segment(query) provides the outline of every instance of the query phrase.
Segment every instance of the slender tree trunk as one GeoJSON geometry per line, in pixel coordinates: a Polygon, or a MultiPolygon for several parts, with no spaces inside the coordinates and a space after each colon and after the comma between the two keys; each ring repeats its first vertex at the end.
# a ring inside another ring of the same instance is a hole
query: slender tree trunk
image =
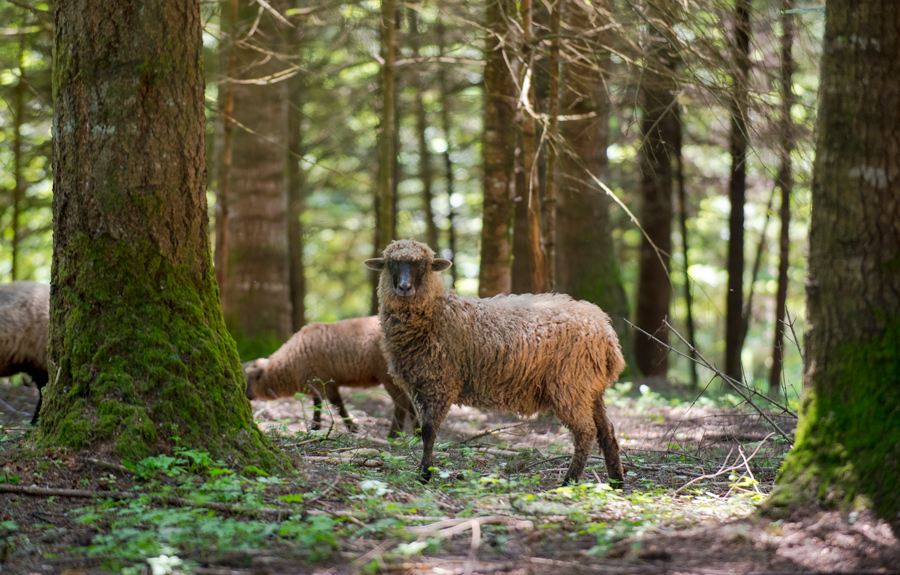
{"type": "MultiPolygon", "coordinates": [[[[422,200],[425,217],[427,243],[436,253],[440,253],[438,238],[438,229],[432,208],[433,194],[432,186],[433,176],[431,162],[431,156],[426,135],[426,130],[428,125],[426,109],[424,103],[425,83],[422,79],[422,73],[420,69],[415,69],[411,74],[416,94],[416,102],[415,111],[416,115],[419,156],[419,175],[422,185],[422,200]]],[[[411,45],[413,58],[418,58],[420,54],[421,37],[418,27],[418,15],[416,10],[409,6],[408,13],[411,45]]]]}
{"type": "Polygon", "coordinates": [[[236,31],[238,16],[238,0],[227,0],[221,4],[223,34],[227,29],[227,37],[223,36],[219,44],[226,46],[222,58],[224,60],[225,78],[220,87],[220,100],[222,128],[222,145],[218,178],[218,188],[216,196],[215,245],[214,257],[216,278],[220,294],[220,299],[223,309],[227,308],[225,284],[226,285],[228,257],[229,215],[228,200],[230,193],[234,121],[234,98],[232,81],[236,71],[236,59],[235,54],[237,38],[236,31]]]}
{"type": "Polygon", "coordinates": [[[774,187],[767,203],[766,214],[757,245],[751,271],[746,300],[742,308],[742,324],[741,347],[743,347],[749,329],[755,291],[755,284],[766,252],[767,232],[768,227],[771,216],[775,193],[774,187]]]}
{"type": "Polygon", "coordinates": [[[204,86],[201,55],[202,23],[197,0],[66,0],[56,4],[54,42],[57,59],[54,64],[55,126],[61,126],[54,139],[53,252],[51,312],[48,361],[52,380],[44,392],[40,441],[94,452],[112,447],[119,456],[134,461],[155,452],[170,450],[177,435],[180,447],[201,449],[234,463],[250,463],[281,473],[292,468],[284,456],[275,452],[253,422],[238,355],[223,322],[210,255],[206,193],[204,86]]]}
{"type": "MultiPolygon", "coordinates": [[[[288,205],[287,220],[289,275],[291,308],[291,325],[293,333],[299,331],[305,324],[305,298],[306,292],[305,271],[303,255],[303,230],[301,218],[304,209],[306,189],[305,173],[301,162],[304,154],[302,124],[303,86],[304,77],[302,73],[298,73],[288,80],[287,140],[288,144],[287,164],[288,184],[288,205]]],[[[291,54],[298,56],[303,54],[302,35],[297,31],[294,36],[291,54]]]]}
{"type": "Polygon", "coordinates": [[[19,223],[25,188],[25,181],[22,168],[22,141],[21,128],[24,122],[24,41],[19,46],[18,62],[19,66],[19,77],[14,92],[13,113],[14,117],[13,126],[13,161],[14,183],[12,213],[12,220],[11,267],[10,271],[11,281],[17,281],[17,275],[20,245],[20,227],[19,223]]]}
{"type": "Polygon", "coordinates": [[[509,70],[504,56],[502,39],[509,41],[510,33],[508,19],[515,11],[515,3],[510,0],[488,0],[486,26],[489,33],[485,41],[484,106],[482,147],[483,161],[483,192],[484,196],[479,279],[479,297],[488,297],[501,293],[511,293],[511,256],[510,227],[512,212],[511,200],[514,188],[514,133],[515,87],[513,71],[509,70]]]}
{"type": "Polygon", "coordinates": [[[383,62],[381,73],[381,89],[382,101],[381,130],[379,142],[379,170],[376,254],[380,255],[383,250],[394,238],[396,224],[395,201],[395,164],[396,159],[395,144],[395,76],[394,64],[396,57],[397,36],[396,23],[397,19],[396,0],[383,0],[382,5],[381,38],[381,47],[383,62]]]}
{"type": "Polygon", "coordinates": [[[549,80],[548,111],[549,120],[548,131],[550,145],[548,150],[546,175],[545,206],[546,210],[545,221],[546,270],[548,290],[557,290],[556,269],[557,202],[559,135],[559,117],[560,53],[559,40],[561,13],[564,7],[563,0],[556,0],[555,4],[551,6],[549,80]]]}
{"type": "Polygon", "coordinates": [[[527,203],[528,259],[533,293],[542,293],[548,291],[546,262],[542,231],[541,198],[537,164],[538,157],[536,123],[534,115],[536,111],[534,91],[535,71],[534,61],[532,0],[522,0],[520,5],[523,43],[521,53],[525,70],[522,88],[522,100],[529,103],[528,109],[522,109],[520,118],[522,137],[523,170],[525,178],[525,188],[524,193],[527,203]]]}
{"type": "Polygon", "coordinates": [[[777,487],[768,504],[770,509],[822,504],[847,510],[869,505],[900,534],[900,361],[900,155],[896,152],[900,135],[900,77],[896,69],[896,54],[900,52],[900,4],[885,0],[829,0],[826,16],[821,69],[817,143],[813,175],[807,287],[808,312],[804,364],[805,370],[800,415],[793,449],[788,453],[776,481],[777,487]]]}
{"type": "Polygon", "coordinates": [[[511,293],[518,294],[529,293],[533,292],[533,286],[529,262],[528,209],[527,182],[523,165],[522,142],[522,134],[521,129],[516,129],[516,136],[517,142],[515,161],[513,212],[513,219],[511,281],[511,293]]]}
{"type": "Polygon", "coordinates": [[[794,101],[792,89],[793,65],[792,49],[794,32],[793,23],[794,15],[788,12],[793,9],[794,4],[793,0],[782,0],[781,71],[781,121],[780,136],[782,140],[780,150],[780,164],[777,184],[781,191],[781,204],[779,214],[781,222],[779,249],[779,264],[772,363],[769,379],[769,394],[779,393],[784,353],[784,323],[787,297],[790,241],[789,231],[790,221],[790,199],[793,189],[793,174],[791,162],[791,154],[793,150],[793,122],[790,111],[794,101]]]}
{"type": "MultiPolygon", "coordinates": [[[[258,4],[248,1],[239,3],[240,22],[253,22],[260,16],[255,35],[236,47],[235,54],[239,71],[233,89],[235,122],[242,128],[233,131],[233,154],[228,189],[230,196],[227,200],[229,237],[225,309],[226,321],[244,359],[270,355],[292,334],[289,250],[288,245],[288,184],[286,170],[288,82],[269,80],[262,83],[246,83],[284,71],[285,65],[278,60],[250,47],[245,44],[263,42],[266,50],[282,51],[287,49],[286,35],[293,32],[266,9],[260,13],[258,4]]],[[[271,0],[273,10],[283,13],[284,3],[271,0]]]]}
{"type": "MultiPolygon", "coordinates": [[[[449,88],[446,76],[445,64],[441,63],[437,68],[438,86],[441,96],[441,126],[446,144],[446,150],[442,153],[445,173],[448,214],[448,245],[450,252],[450,260],[455,263],[457,244],[455,221],[455,209],[452,202],[454,187],[453,164],[451,154],[452,140],[450,103],[448,97],[449,88]]],[[[436,26],[438,38],[439,52],[442,57],[446,51],[446,30],[442,19],[439,19],[436,26]]],[[[452,283],[455,288],[458,277],[458,268],[454,265],[450,269],[452,283]]]]}
{"type": "Polygon", "coordinates": [[[699,387],[698,375],[695,361],[697,357],[690,274],[689,275],[690,261],[688,255],[688,248],[689,244],[687,228],[688,211],[684,173],[684,158],[682,149],[683,143],[683,133],[681,117],[678,107],[674,109],[676,117],[675,119],[678,132],[675,143],[676,167],[676,180],[679,203],[679,220],[684,268],[684,294],[686,309],[685,321],[687,329],[687,339],[691,349],[689,351],[690,363],[691,386],[695,389],[699,387]]]}
{"type": "Polygon", "coordinates": [[[731,209],[729,220],[728,273],[725,337],[725,374],[739,381],[742,381],[741,355],[743,324],[742,314],[743,306],[744,234],[744,206],[746,199],[746,163],[748,139],[747,124],[748,102],[750,19],[750,0],[736,0],[734,28],[735,34],[734,50],[735,57],[734,83],[731,110],[731,124],[730,151],[732,159],[729,189],[731,209]]]}
{"type": "MultiPolygon", "coordinates": [[[[640,221],[647,235],[643,238],[640,253],[637,305],[635,325],[664,343],[668,343],[668,333],[662,322],[668,315],[672,289],[669,277],[669,263],[667,254],[671,253],[671,241],[673,177],[672,165],[678,134],[678,125],[674,110],[676,105],[675,56],[662,30],[651,27],[645,57],[649,65],[644,69],[640,90],[640,100],[643,110],[641,125],[642,142],[639,163],[641,173],[640,192],[640,221]]],[[[635,353],[637,365],[643,375],[650,377],[666,377],[668,349],[639,332],[635,336],[635,353]]],[[[672,22],[668,7],[657,7],[650,4],[650,19],[662,22],[672,22]]]]}
{"type": "Polygon", "coordinates": [[[588,176],[587,171],[601,181],[608,180],[608,159],[610,102],[605,79],[611,71],[609,53],[600,46],[608,42],[610,34],[603,34],[594,40],[580,39],[586,29],[601,29],[608,23],[607,2],[587,4],[576,0],[568,0],[565,12],[565,28],[574,39],[566,40],[568,58],[565,62],[561,96],[562,114],[579,118],[562,122],[560,126],[561,140],[565,147],[560,159],[560,186],[557,237],[557,291],[594,303],[610,315],[629,367],[634,365],[632,329],[625,320],[629,317],[627,297],[622,284],[613,241],[609,198],[588,176]]]}

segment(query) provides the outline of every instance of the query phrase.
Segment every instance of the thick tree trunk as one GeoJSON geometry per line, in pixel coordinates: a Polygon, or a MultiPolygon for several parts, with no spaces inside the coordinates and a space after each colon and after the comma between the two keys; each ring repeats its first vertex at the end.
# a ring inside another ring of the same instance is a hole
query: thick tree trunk
{"type": "MultiPolygon", "coordinates": [[[[433,176],[431,161],[431,156],[426,135],[428,120],[424,102],[424,95],[426,83],[422,81],[422,72],[419,68],[410,72],[416,95],[415,112],[416,116],[419,163],[419,176],[422,186],[422,202],[425,218],[427,243],[436,253],[440,253],[438,239],[438,229],[432,208],[433,194],[432,188],[433,176]]],[[[418,58],[420,54],[421,37],[418,27],[418,15],[416,9],[408,8],[409,27],[413,58],[418,58]]]]}
{"type": "Polygon", "coordinates": [[[900,4],[889,0],[830,0],[827,8],[821,74],[816,158],[814,166],[807,288],[808,306],[803,397],[795,444],[782,466],[769,507],[819,502],[846,509],[871,502],[875,511],[900,533],[900,302],[900,111],[900,77],[896,70],[896,54],[900,53],[900,4]]]}
{"type": "MultiPolygon", "coordinates": [[[[562,114],[582,118],[561,122],[560,130],[565,149],[560,158],[561,172],[557,230],[558,260],[557,291],[594,303],[610,315],[628,365],[633,366],[632,329],[626,322],[629,316],[627,297],[622,284],[614,247],[609,209],[610,201],[605,192],[594,184],[587,172],[605,182],[608,178],[608,158],[610,101],[604,79],[610,68],[609,54],[597,45],[606,41],[609,36],[603,36],[592,42],[568,40],[575,44],[567,53],[589,55],[590,59],[568,59],[565,65],[565,80],[562,84],[562,114]]],[[[566,27],[576,37],[586,28],[601,28],[605,23],[596,3],[591,5],[571,0],[566,5],[565,19],[566,27]]]]}
{"type": "Polygon", "coordinates": [[[780,165],[776,183],[781,191],[781,204],[779,214],[781,225],[779,247],[779,264],[772,363],[769,379],[769,394],[778,394],[781,386],[781,376],[784,354],[784,323],[787,297],[790,241],[789,231],[790,221],[790,197],[793,191],[793,174],[791,162],[794,132],[791,111],[794,100],[792,88],[793,74],[793,59],[792,55],[793,35],[793,15],[789,11],[793,9],[794,4],[793,0],[782,0],[781,69],[781,119],[780,136],[782,140],[779,152],[780,156],[780,165]]]}
{"type": "Polygon", "coordinates": [[[735,38],[735,63],[731,118],[730,150],[732,161],[729,188],[731,210],[729,219],[728,272],[725,337],[725,374],[738,381],[742,381],[741,355],[743,328],[744,217],[744,206],[746,199],[746,165],[748,138],[747,127],[749,70],[750,0],[736,0],[734,28],[735,38]]]}
{"type": "MultiPolygon", "coordinates": [[[[287,219],[288,201],[286,169],[288,83],[283,81],[259,80],[284,71],[285,65],[278,60],[249,47],[240,45],[234,50],[238,68],[237,81],[233,87],[235,121],[243,128],[234,130],[231,180],[228,186],[228,260],[225,287],[225,318],[243,359],[266,356],[277,349],[292,333],[287,219]]],[[[245,42],[262,43],[268,51],[285,49],[283,36],[290,30],[266,9],[261,15],[255,35],[245,42]]],[[[242,2],[239,11],[240,22],[254,22],[259,12],[256,2],[242,2]]],[[[274,10],[281,10],[281,3],[272,1],[274,10]]]]}
{"type": "Polygon", "coordinates": [[[222,319],[210,254],[207,213],[201,19],[197,0],[67,0],[56,4],[54,81],[55,109],[53,228],[54,240],[49,358],[51,381],[45,392],[41,423],[42,442],[82,449],[112,447],[120,457],[135,460],[170,447],[176,435],[181,447],[198,448],[231,461],[252,462],[264,468],[286,470],[290,464],[273,450],[253,422],[237,352],[222,319]]]}
{"type": "Polygon", "coordinates": [[[536,294],[548,291],[546,263],[542,229],[541,195],[537,164],[538,158],[536,124],[534,115],[537,111],[535,104],[534,83],[537,74],[534,62],[532,0],[522,0],[520,6],[521,12],[522,40],[521,53],[525,70],[521,91],[525,94],[521,99],[530,103],[520,111],[520,122],[522,138],[522,158],[525,187],[523,194],[527,203],[527,215],[528,261],[531,279],[531,291],[536,294]]]}
{"type": "MultiPolygon", "coordinates": [[[[644,70],[640,88],[640,102],[643,108],[641,127],[642,140],[639,163],[641,173],[640,192],[640,221],[648,237],[643,237],[640,254],[637,304],[635,325],[664,343],[668,343],[668,333],[662,322],[668,316],[672,287],[668,276],[669,263],[667,254],[671,253],[671,241],[673,177],[672,163],[679,131],[674,110],[676,104],[675,55],[662,31],[651,27],[645,56],[649,64],[644,70]]],[[[666,377],[668,349],[639,332],[635,336],[635,353],[637,366],[644,375],[650,377],[666,377]]],[[[666,8],[651,6],[651,19],[667,23],[666,8]]]]}
{"type": "Polygon", "coordinates": [[[509,0],[489,0],[487,7],[487,23],[488,35],[485,41],[484,108],[482,151],[483,157],[483,191],[484,195],[479,280],[479,297],[488,297],[501,293],[511,293],[510,265],[511,261],[510,226],[512,211],[511,199],[514,188],[514,134],[515,86],[513,73],[508,67],[504,57],[501,39],[510,40],[508,19],[515,11],[515,3],[509,0]]]}

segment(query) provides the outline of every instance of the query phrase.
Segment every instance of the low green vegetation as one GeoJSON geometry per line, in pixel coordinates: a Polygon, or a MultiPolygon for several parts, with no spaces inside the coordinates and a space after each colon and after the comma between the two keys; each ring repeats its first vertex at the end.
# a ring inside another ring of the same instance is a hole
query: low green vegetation
{"type": "MultiPolygon", "coordinates": [[[[104,570],[125,573],[172,573],[202,566],[257,567],[263,565],[352,563],[358,572],[378,572],[382,565],[470,553],[474,547],[480,560],[503,560],[527,554],[552,557],[561,552],[600,557],[621,553],[618,543],[639,550],[643,534],[749,515],[767,495],[784,448],[772,440],[734,447],[747,456],[747,463],[720,448],[701,452],[674,439],[664,451],[632,451],[624,461],[629,477],[626,491],[613,491],[606,482],[602,459],[591,458],[584,483],[559,489],[559,479],[570,457],[561,443],[539,450],[497,440],[505,426],[462,441],[438,441],[435,452],[435,479],[425,487],[416,480],[415,468],[422,451],[419,438],[407,435],[394,442],[356,437],[332,431],[289,433],[287,422],[269,427],[269,440],[289,454],[299,471],[296,477],[274,477],[253,466],[236,469],[200,450],[177,447],[171,452],[117,465],[93,460],[73,466],[65,450],[47,456],[31,443],[32,432],[0,431],[0,452],[22,462],[17,471],[10,469],[0,474],[0,486],[53,485],[63,474],[71,483],[94,493],[94,498],[19,499],[9,514],[0,513],[0,529],[6,542],[0,552],[11,561],[70,561],[77,558],[104,570]],[[63,521],[42,513],[17,513],[18,505],[61,504],[63,521]]],[[[676,402],[644,389],[637,397],[622,385],[608,399],[652,424],[656,413],[676,402]]]]}

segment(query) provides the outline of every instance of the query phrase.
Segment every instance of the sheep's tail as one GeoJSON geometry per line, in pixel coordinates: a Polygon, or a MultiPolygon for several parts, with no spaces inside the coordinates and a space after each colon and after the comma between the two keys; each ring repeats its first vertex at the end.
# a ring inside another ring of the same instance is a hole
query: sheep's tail
{"type": "Polygon", "coordinates": [[[625,362],[620,343],[616,337],[611,343],[609,353],[606,354],[606,371],[607,377],[606,388],[612,387],[625,367],[625,362]]]}

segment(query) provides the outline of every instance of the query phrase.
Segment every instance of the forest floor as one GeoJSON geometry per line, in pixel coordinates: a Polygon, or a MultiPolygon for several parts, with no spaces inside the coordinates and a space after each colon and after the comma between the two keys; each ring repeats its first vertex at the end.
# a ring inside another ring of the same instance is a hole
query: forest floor
{"type": "MultiPolygon", "coordinates": [[[[361,432],[350,436],[341,422],[324,413],[322,432],[310,432],[311,401],[292,399],[252,403],[257,422],[294,461],[297,477],[269,478],[254,468],[231,469],[199,450],[180,449],[139,462],[122,462],[111,454],[86,455],[34,447],[27,422],[37,392],[29,387],[0,384],[0,450],[0,573],[77,575],[92,573],[248,575],[301,573],[347,575],[357,573],[436,574],[696,573],[700,574],[825,572],[900,573],[900,543],[888,526],[863,512],[844,514],[813,509],[786,520],[761,517],[756,508],[772,488],[775,472],[789,446],[757,412],[704,399],[694,404],[668,400],[648,390],[611,390],[606,398],[624,456],[626,488],[610,491],[601,457],[591,459],[583,484],[559,489],[571,451],[570,434],[550,415],[527,419],[455,407],[437,437],[435,480],[423,487],[414,477],[422,445],[413,437],[385,441],[391,399],[381,389],[343,390],[344,398],[361,432]]],[[[789,437],[794,427],[790,416],[769,416],[789,437]]]]}

